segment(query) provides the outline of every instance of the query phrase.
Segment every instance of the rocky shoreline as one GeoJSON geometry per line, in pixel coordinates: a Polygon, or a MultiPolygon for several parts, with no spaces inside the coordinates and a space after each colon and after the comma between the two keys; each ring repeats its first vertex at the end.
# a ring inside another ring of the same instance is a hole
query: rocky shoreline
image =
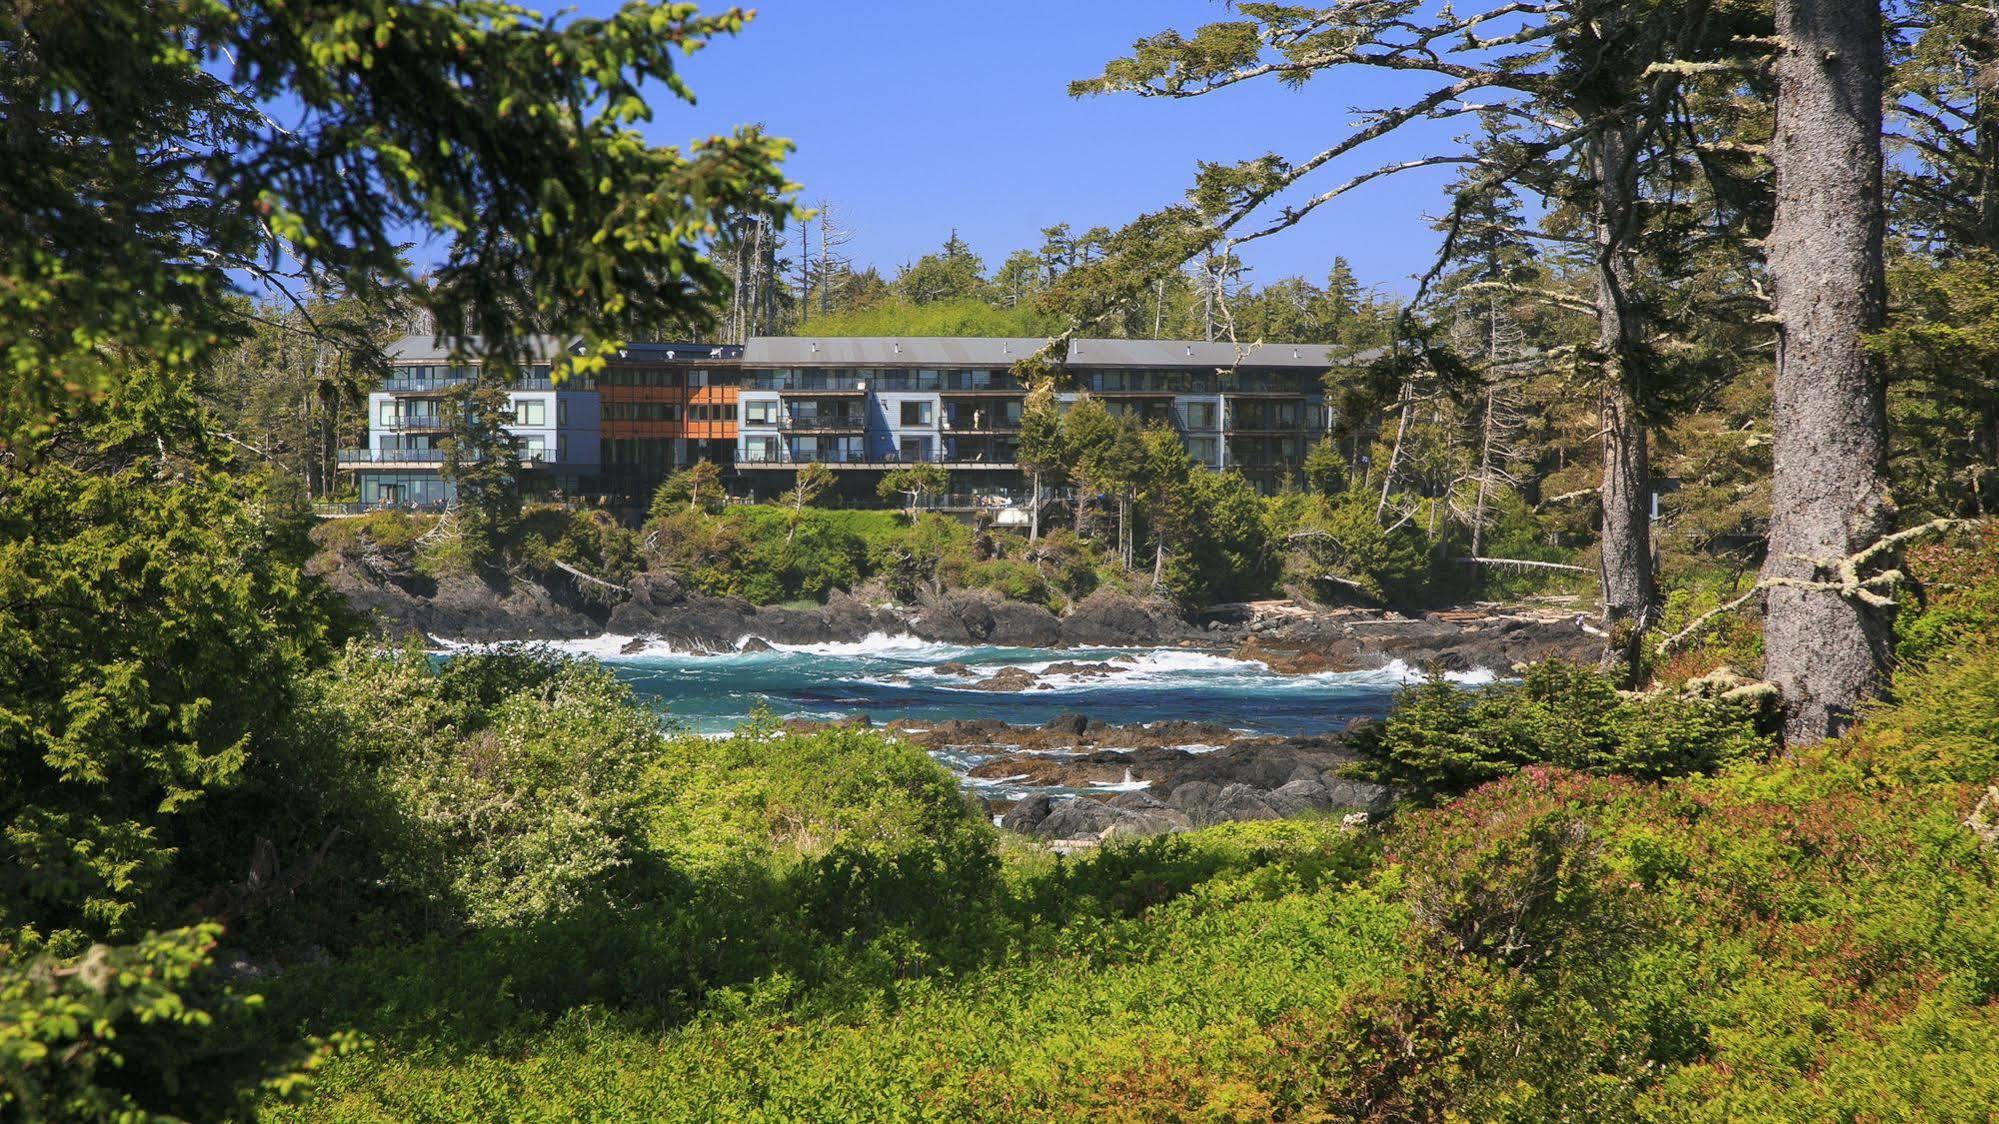
{"type": "Polygon", "coordinates": [[[1113,725],[1071,713],[1037,726],[1010,725],[996,720],[893,721],[884,729],[947,760],[971,762],[964,771],[970,790],[1000,826],[1069,851],[1105,840],[1179,832],[1231,821],[1329,814],[1360,823],[1386,812],[1395,797],[1389,788],[1347,775],[1358,759],[1349,743],[1363,722],[1336,733],[1311,736],[1249,735],[1223,726],[1186,722],[1113,725]]]}
{"type": "MultiPolygon", "coordinates": [[[[592,598],[576,587],[465,576],[438,581],[341,569],[327,577],[380,634],[468,642],[631,637],[634,649],[661,642],[686,651],[742,651],[777,644],[853,643],[881,634],[955,645],[1036,648],[1196,648],[1260,662],[1281,675],[1377,669],[1394,662],[1446,672],[1497,671],[1548,658],[1592,659],[1601,640],[1574,615],[1491,606],[1423,613],[1301,606],[1287,601],[1220,606],[1189,615],[1167,602],[1101,590],[1061,614],[982,591],[950,591],[911,605],[879,605],[842,593],[813,608],[772,607],[702,594],[665,575],[641,575],[609,598],[592,598]]],[[[1311,736],[1250,735],[1227,727],[1188,722],[1112,725],[1071,713],[1034,727],[989,720],[893,721],[885,729],[951,763],[995,822],[1062,852],[1091,847],[1107,839],[1156,835],[1235,821],[1310,815],[1340,816],[1357,825],[1388,810],[1395,795],[1388,788],[1352,777],[1354,728],[1311,736]]],[[[946,662],[931,669],[982,692],[1030,692],[1058,676],[1067,681],[1120,674],[1132,656],[1058,661],[1035,670],[1013,666],[987,670],[946,662]]]]}
{"type": "Polygon", "coordinates": [[[607,635],[631,637],[692,650],[736,651],[749,639],[779,644],[857,642],[874,635],[905,635],[928,641],[965,645],[1054,649],[1070,647],[1199,647],[1259,661],[1280,673],[1298,674],[1378,668],[1394,661],[1447,671],[1498,670],[1550,658],[1592,659],[1601,641],[1572,614],[1486,607],[1418,613],[1304,606],[1286,601],[1224,605],[1189,614],[1162,600],[1100,590],[1059,616],[1041,605],[1009,600],[983,590],[952,590],[909,605],[881,605],[838,592],[822,605],[805,608],[765,606],[691,590],[669,575],[643,574],[606,598],[590,598],[573,586],[462,576],[437,580],[339,567],[326,574],[330,583],[380,634],[477,643],[517,640],[575,640],[607,635]]]}

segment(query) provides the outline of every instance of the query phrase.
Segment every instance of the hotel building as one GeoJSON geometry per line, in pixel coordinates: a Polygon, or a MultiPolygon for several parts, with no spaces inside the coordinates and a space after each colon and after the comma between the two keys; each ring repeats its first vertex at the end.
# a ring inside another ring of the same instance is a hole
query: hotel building
{"type": "MultiPolygon", "coordinates": [[[[1047,344],[1041,338],[754,338],[742,345],[635,343],[624,345],[597,376],[550,383],[548,361],[559,354],[557,341],[536,340],[537,361],[510,392],[528,492],[602,495],[641,503],[667,474],[703,458],[723,465],[735,493],[768,498],[788,484],[798,464],[817,461],[837,470],[842,495],[871,498],[880,473],[917,461],[946,469],[954,496],[1017,497],[1025,484],[1016,462],[1025,389],[1010,368],[1047,344]]],[[[1086,392],[1115,414],[1172,425],[1195,462],[1213,469],[1236,469],[1268,491],[1300,467],[1307,447],[1333,425],[1322,383],[1327,371],[1371,360],[1322,345],[1268,344],[1240,349],[1226,342],[1071,340],[1062,355],[1057,400],[1064,407],[1086,392]]],[[[474,369],[426,339],[411,337],[390,348],[394,373],[369,399],[369,447],[342,453],[343,467],[355,471],[362,505],[446,506],[454,497],[442,475],[443,398],[472,377],[474,369]]]]}
{"type": "MultiPolygon", "coordinates": [[[[1040,338],[754,338],[743,348],[736,467],[739,477],[760,494],[775,491],[799,462],[814,461],[865,477],[865,488],[842,489],[856,495],[872,488],[872,474],[915,461],[937,464],[951,473],[951,492],[1011,494],[1023,482],[1016,463],[1024,388],[1009,369],[1047,344],[1040,338]]],[[[1333,367],[1366,362],[1372,355],[1348,356],[1322,345],[1265,345],[1241,350],[1227,343],[1082,339],[1067,344],[1057,401],[1067,405],[1085,391],[1115,414],[1174,427],[1194,461],[1212,469],[1237,469],[1263,488],[1273,488],[1301,464],[1308,445],[1332,427],[1321,377],[1333,367]]]]}

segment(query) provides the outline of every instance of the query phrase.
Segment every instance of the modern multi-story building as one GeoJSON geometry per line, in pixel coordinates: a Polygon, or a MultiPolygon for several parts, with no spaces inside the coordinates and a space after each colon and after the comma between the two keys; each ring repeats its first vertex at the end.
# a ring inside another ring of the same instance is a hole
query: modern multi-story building
{"type": "MultiPolygon", "coordinates": [[[[743,348],[736,470],[753,487],[810,460],[863,475],[914,462],[935,463],[951,473],[953,492],[1012,491],[1022,482],[1016,462],[1024,388],[1008,368],[1045,346],[1044,339],[755,338],[743,348]]],[[[1332,428],[1321,377],[1333,367],[1367,360],[1323,345],[1264,345],[1240,349],[1228,343],[1080,339],[1066,345],[1061,404],[1087,392],[1116,414],[1172,425],[1196,462],[1214,469],[1236,468],[1262,487],[1274,486],[1301,464],[1308,444],[1332,428]]]]}
{"type": "MultiPolygon", "coordinates": [[[[732,469],[736,492],[767,496],[783,489],[800,463],[819,462],[838,470],[842,493],[870,497],[881,472],[921,461],[947,470],[952,494],[1018,496],[1025,484],[1017,464],[1020,420],[1026,389],[1010,369],[1047,345],[1040,338],[755,338],[742,345],[635,343],[625,345],[594,380],[577,377],[552,386],[546,362],[535,365],[511,392],[524,468],[543,488],[642,500],[671,471],[705,458],[732,469]]],[[[1328,346],[1081,339],[1066,345],[1057,402],[1066,405],[1086,392],[1116,414],[1172,425],[1197,464],[1240,471],[1261,487],[1274,488],[1300,467],[1308,446],[1333,425],[1321,378],[1331,369],[1369,360],[1328,346]]],[[[442,399],[475,372],[448,349],[411,337],[391,348],[395,374],[370,400],[370,445],[341,457],[357,474],[363,504],[448,504],[454,497],[441,475],[442,399]]],[[[552,360],[565,345],[542,339],[536,353],[552,360]]]]}
{"type": "MultiPolygon", "coordinates": [[[[407,337],[388,347],[391,376],[368,398],[369,438],[367,448],[340,451],[341,469],[354,472],[362,506],[444,507],[455,501],[454,487],[442,474],[446,455],[443,445],[449,426],[447,399],[478,374],[478,362],[466,358],[469,350],[437,343],[425,337],[407,337]]],[[[589,377],[570,377],[558,385],[551,379],[551,365],[567,345],[551,338],[538,337],[530,342],[530,363],[507,391],[514,420],[506,428],[518,439],[523,483],[529,490],[574,493],[596,487],[601,465],[599,394],[589,377]]]]}
{"type": "Polygon", "coordinates": [[[737,452],[738,372],[743,346],[683,343],[627,343],[614,355],[596,379],[602,415],[602,490],[624,499],[645,499],[665,476],[700,459],[729,467],[737,452]]]}

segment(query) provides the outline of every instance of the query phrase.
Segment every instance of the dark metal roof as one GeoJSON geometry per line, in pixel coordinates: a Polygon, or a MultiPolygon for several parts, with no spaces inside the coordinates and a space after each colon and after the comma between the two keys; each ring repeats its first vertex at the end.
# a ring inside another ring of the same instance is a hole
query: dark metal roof
{"type": "MultiPolygon", "coordinates": [[[[1044,338],[834,337],[754,337],[744,347],[743,362],[751,367],[1006,367],[1030,356],[1048,344],[1044,338]]],[[[1193,368],[1285,368],[1319,370],[1367,362],[1379,356],[1379,349],[1356,353],[1331,345],[1272,343],[1238,345],[1222,342],[1146,340],[1075,339],[1069,342],[1064,357],[1067,364],[1080,367],[1193,368]]]]}
{"type": "Polygon", "coordinates": [[[1331,367],[1369,361],[1379,353],[1351,354],[1343,347],[1316,344],[1207,342],[1201,341],[1080,339],[1072,341],[1067,358],[1070,365],[1081,367],[1124,367],[1147,368],[1193,367],[1212,368],[1301,368],[1323,371],[1331,367]]]}
{"type": "Polygon", "coordinates": [[[1010,366],[1034,354],[1049,342],[1046,338],[908,337],[752,337],[744,347],[744,363],[748,366],[792,367],[805,366],[872,367],[904,366],[993,368],[1010,366]]]}
{"type": "MultiPolygon", "coordinates": [[[[632,341],[620,345],[617,359],[648,362],[737,360],[742,358],[744,347],[738,344],[721,344],[686,342],[654,342],[632,341]]],[[[581,351],[580,342],[574,350],[581,351]]]]}

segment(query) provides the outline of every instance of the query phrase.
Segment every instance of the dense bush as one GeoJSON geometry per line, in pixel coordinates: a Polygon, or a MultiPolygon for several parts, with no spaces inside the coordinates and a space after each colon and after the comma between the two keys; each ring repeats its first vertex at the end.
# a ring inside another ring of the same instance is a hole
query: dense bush
{"type": "Polygon", "coordinates": [[[246,1110],[258,1094],[281,1095],[296,1090],[299,1077],[337,1047],[353,1044],[347,1035],[328,1043],[309,1041],[273,1051],[267,1022],[260,1025],[257,997],[238,993],[221,980],[214,961],[219,926],[148,934],[128,946],[95,945],[78,957],[63,959],[48,954],[0,964],[0,1117],[24,1121],[214,1119],[246,1110]]]}
{"type": "Polygon", "coordinates": [[[1650,779],[1706,772],[1769,752],[1770,740],[1757,732],[1751,713],[1732,704],[1682,698],[1663,694],[1628,696],[1618,690],[1614,678],[1573,665],[1551,661],[1528,667],[1520,683],[1480,689],[1462,688],[1435,678],[1402,689],[1386,721],[1368,732],[1359,743],[1374,776],[1428,796],[1451,795],[1535,764],[1650,779]]]}
{"type": "Polygon", "coordinates": [[[187,464],[166,477],[150,458],[122,471],[89,474],[50,464],[32,473],[0,464],[0,731],[0,953],[49,947],[60,954],[179,922],[186,901],[239,876],[260,824],[220,814],[217,802],[268,774],[274,737],[290,719],[294,682],[326,651],[339,619],[328,593],[303,574],[304,530],[295,516],[264,501],[260,479],[187,464]]]}
{"type": "Polygon", "coordinates": [[[918,513],[914,519],[894,511],[806,509],[799,517],[795,535],[789,533],[791,513],[769,505],[737,505],[713,514],[673,505],[647,524],[651,565],[674,572],[697,589],[716,595],[739,596],[759,604],[822,599],[835,590],[853,590],[873,580],[889,595],[906,603],[946,589],[986,589],[1056,609],[1107,582],[1112,563],[1101,546],[1058,531],[1031,545],[1019,533],[984,530],[935,513],[918,513]]]}
{"type": "Polygon", "coordinates": [[[1714,773],[1644,781],[1536,765],[1365,834],[1326,820],[1252,823],[1112,846],[1072,861],[1014,844],[997,870],[990,834],[922,755],[860,730],[791,738],[765,726],[719,742],[671,740],[647,782],[658,812],[650,831],[689,906],[592,924],[499,926],[464,942],[391,949],[286,973],[276,1003],[307,1028],[359,1024],[381,1045],[331,1063],[311,1101],[264,1108],[273,1118],[984,1119],[1977,1119],[1999,1096],[1999,857],[1959,822],[1991,773],[1999,665],[1991,658],[1903,674],[1900,703],[1814,753],[1778,762],[1743,753],[1741,725],[1621,697],[1585,673],[1544,668],[1459,732],[1553,757],[1553,736],[1596,744],[1584,764],[1662,774],[1737,758],[1714,773]],[[1673,731],[1635,739],[1646,720],[1673,731]]]}
{"type": "Polygon", "coordinates": [[[1434,579],[1434,561],[1428,542],[1412,521],[1402,521],[1385,529],[1377,517],[1375,497],[1361,489],[1332,496],[1306,496],[1293,515],[1296,523],[1286,529],[1285,537],[1292,547],[1291,577],[1303,586],[1324,591],[1328,599],[1402,603],[1421,598],[1434,579]]]}

